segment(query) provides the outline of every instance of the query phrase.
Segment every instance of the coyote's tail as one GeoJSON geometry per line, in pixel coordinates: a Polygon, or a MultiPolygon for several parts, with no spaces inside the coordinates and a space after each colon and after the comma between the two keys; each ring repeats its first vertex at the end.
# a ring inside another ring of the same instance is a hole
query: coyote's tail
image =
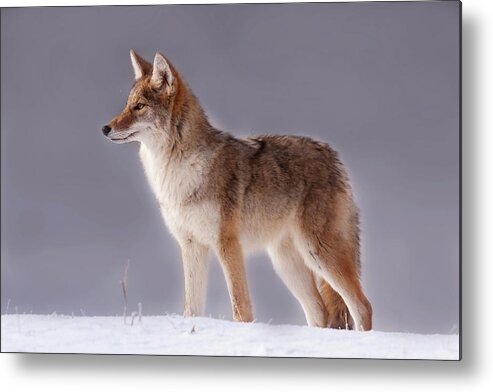
{"type": "Polygon", "coordinates": [[[343,299],[324,279],[320,285],[320,293],[328,314],[328,327],[336,329],[353,329],[353,323],[348,309],[343,299]]]}

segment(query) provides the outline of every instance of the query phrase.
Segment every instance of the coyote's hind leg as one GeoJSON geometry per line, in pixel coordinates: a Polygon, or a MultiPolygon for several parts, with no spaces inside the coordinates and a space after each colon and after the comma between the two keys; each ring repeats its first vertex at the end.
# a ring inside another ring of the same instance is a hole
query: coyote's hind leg
{"type": "Polygon", "coordinates": [[[345,192],[329,195],[314,192],[306,198],[303,208],[298,217],[299,221],[293,236],[295,245],[312,271],[326,281],[343,299],[350,312],[355,330],[370,330],[372,326],[372,310],[371,305],[363,292],[359,275],[360,267],[359,254],[358,215],[349,193],[345,192]],[[325,214],[321,212],[321,206],[327,205],[325,214]]]}
{"type": "Polygon", "coordinates": [[[346,304],[352,317],[355,330],[371,330],[372,326],[372,309],[370,303],[364,294],[359,279],[357,266],[349,252],[343,248],[335,249],[330,249],[320,241],[317,235],[313,234],[311,235],[306,235],[297,242],[307,264],[311,269],[323,279],[327,281],[331,286],[342,298],[346,304]]]}
{"type": "Polygon", "coordinates": [[[305,314],[308,325],[319,327],[327,327],[327,316],[323,302],[318,290],[316,284],[313,274],[305,264],[302,257],[296,249],[290,237],[286,236],[275,244],[271,245],[268,249],[268,253],[272,261],[275,270],[285,284],[302,306],[305,314]]]}

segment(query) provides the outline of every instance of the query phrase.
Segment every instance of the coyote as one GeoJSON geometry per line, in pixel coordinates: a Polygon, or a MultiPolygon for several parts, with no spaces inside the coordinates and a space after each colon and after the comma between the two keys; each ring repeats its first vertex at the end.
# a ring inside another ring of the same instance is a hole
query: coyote
{"type": "Polygon", "coordinates": [[[181,248],[185,285],[184,316],[200,316],[204,309],[209,251],[216,252],[226,279],[234,321],[253,322],[252,308],[244,266],[244,250],[266,249],[277,273],[301,305],[309,326],[368,330],[372,329],[372,307],[362,290],[360,280],[359,217],[346,172],[337,154],[329,145],[306,137],[266,135],[241,139],[212,127],[199,102],[172,63],[161,54],[156,52],[152,65],[131,50],[130,54],[135,80],[124,110],[102,129],[105,136],[115,143],[140,142],[139,154],[148,180],[167,226],[181,248]]]}

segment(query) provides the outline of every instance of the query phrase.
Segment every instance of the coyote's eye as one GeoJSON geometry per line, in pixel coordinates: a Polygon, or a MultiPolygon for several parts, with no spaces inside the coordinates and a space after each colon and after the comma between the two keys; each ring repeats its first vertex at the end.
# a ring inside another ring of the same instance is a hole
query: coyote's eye
{"type": "Polygon", "coordinates": [[[145,104],[142,103],[138,103],[138,104],[134,106],[134,110],[138,110],[136,111],[143,109],[145,105],[145,104]]]}

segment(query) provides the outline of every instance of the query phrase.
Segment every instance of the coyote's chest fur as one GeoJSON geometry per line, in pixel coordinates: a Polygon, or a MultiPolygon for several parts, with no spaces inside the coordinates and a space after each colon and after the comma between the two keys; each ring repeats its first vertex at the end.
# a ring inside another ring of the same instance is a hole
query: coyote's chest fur
{"type": "MultiPolygon", "coordinates": [[[[203,244],[214,247],[218,242],[220,234],[221,217],[220,204],[208,197],[197,200],[196,195],[200,189],[207,186],[209,181],[214,181],[210,177],[209,159],[202,154],[191,154],[188,158],[177,161],[170,160],[165,154],[157,154],[141,144],[140,155],[144,169],[152,190],[158,200],[164,220],[171,233],[181,242],[191,236],[203,244]]],[[[290,214],[278,217],[269,216],[256,210],[256,203],[252,202],[248,211],[239,211],[241,218],[238,224],[238,238],[243,245],[246,252],[262,248],[284,232],[286,220],[290,214]]],[[[283,204],[279,200],[277,204],[283,204]]]]}
{"type": "Polygon", "coordinates": [[[166,159],[166,155],[154,155],[143,143],[140,149],[140,156],[148,180],[152,190],[158,201],[167,226],[176,238],[181,238],[192,235],[204,243],[208,244],[216,240],[214,237],[219,223],[219,207],[207,200],[194,202],[190,201],[194,194],[203,184],[206,180],[205,174],[206,162],[198,156],[192,156],[179,162],[166,159]]]}

